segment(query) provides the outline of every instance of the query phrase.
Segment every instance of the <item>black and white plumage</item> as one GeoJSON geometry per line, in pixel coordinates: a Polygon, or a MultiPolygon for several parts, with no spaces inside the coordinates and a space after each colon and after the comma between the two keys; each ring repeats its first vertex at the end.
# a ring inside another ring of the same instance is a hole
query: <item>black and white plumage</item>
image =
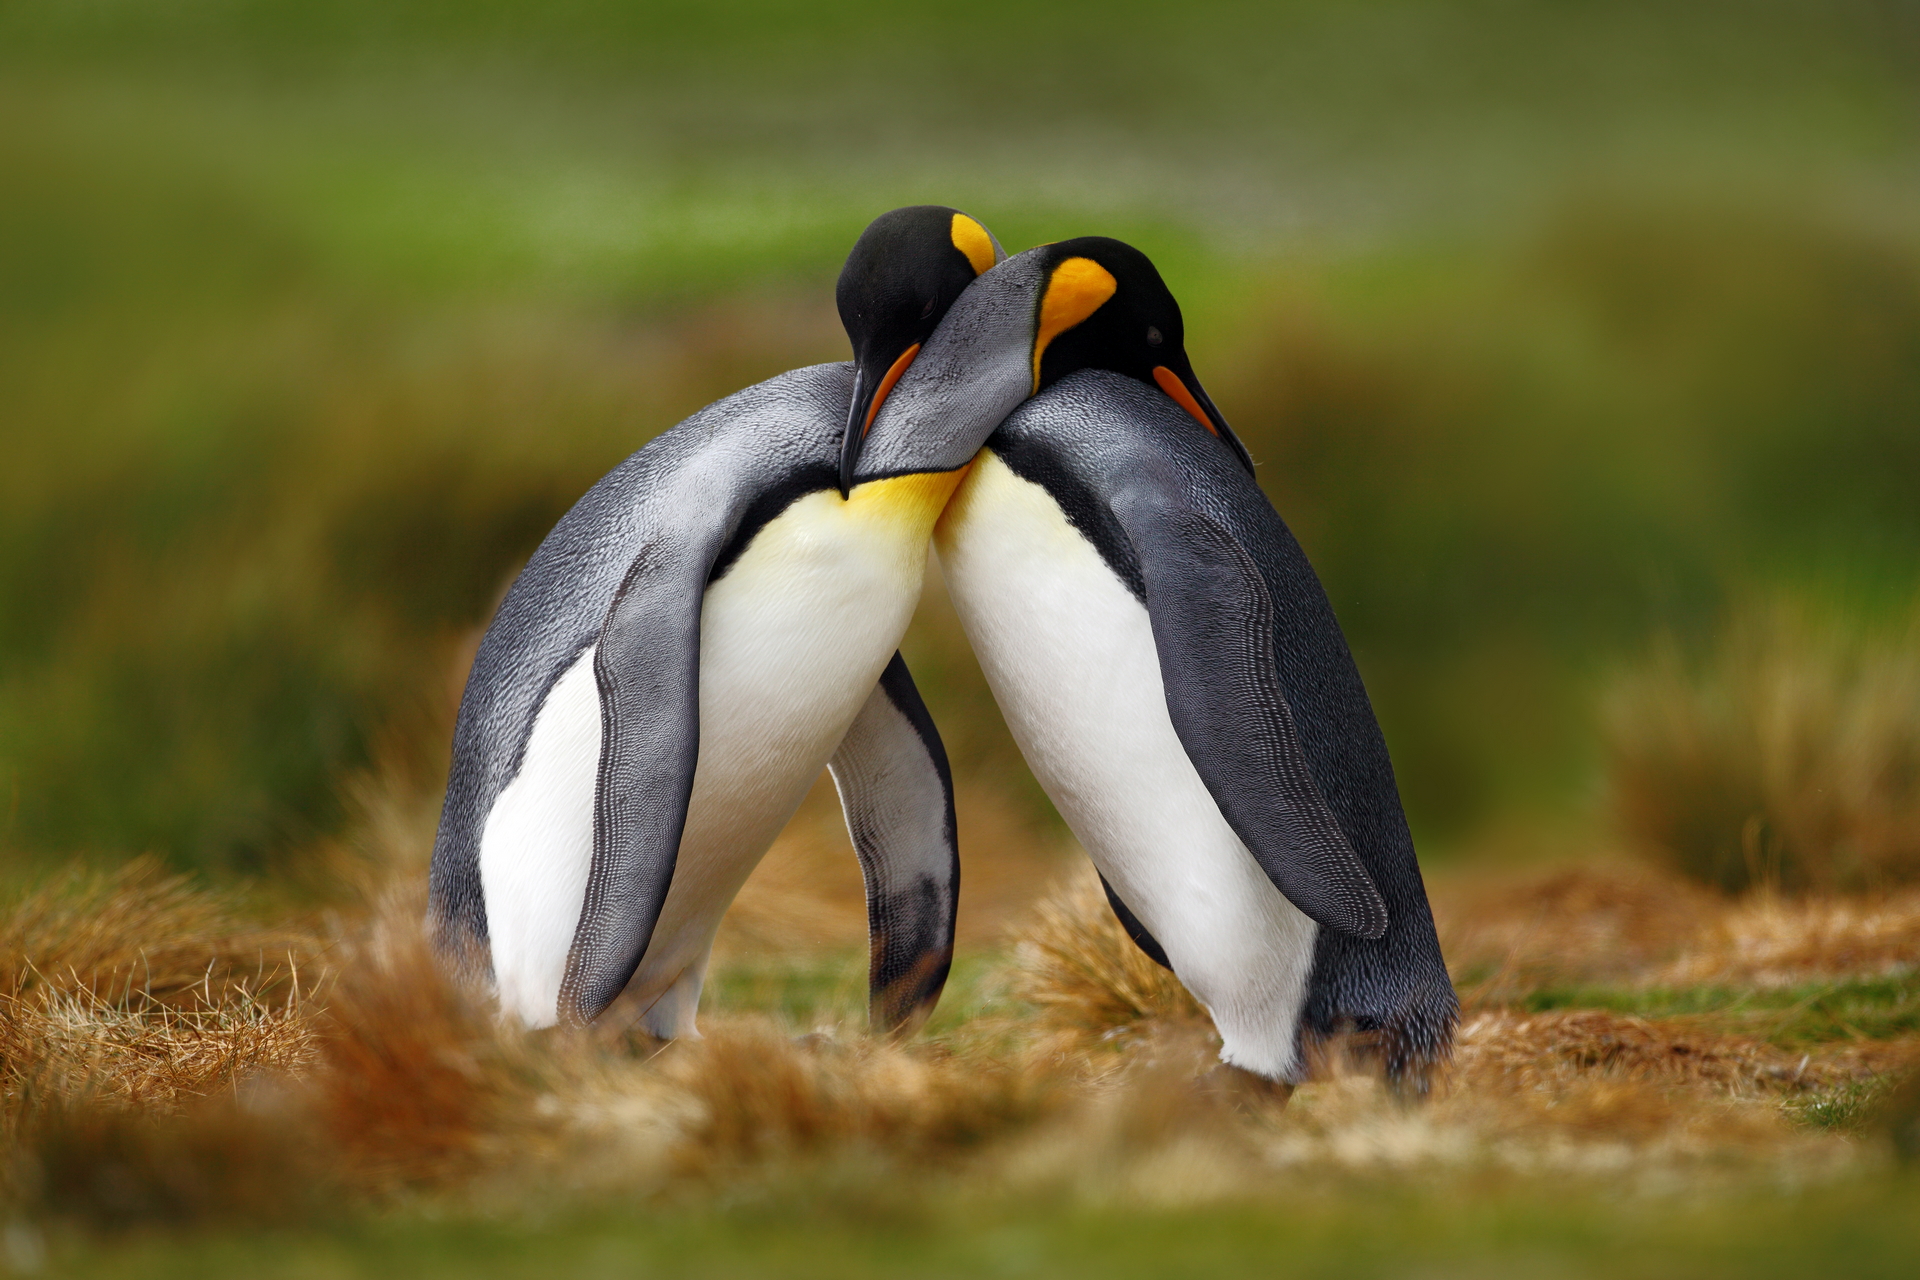
{"type": "Polygon", "coordinates": [[[888,214],[857,245],[849,274],[883,254],[880,302],[848,324],[860,361],[788,372],[715,403],[657,438],[596,484],[548,535],[506,596],[481,643],[462,702],[430,881],[430,924],[447,952],[490,977],[504,1011],[531,1026],[592,1020],[615,1003],[658,1036],[689,1035],[719,918],[822,768],[832,762],[869,885],[876,1022],[895,1028],[931,1006],[947,974],[957,885],[950,777],[938,738],[896,650],[920,593],[930,528],[979,444],[1019,396],[984,397],[959,371],[993,325],[947,314],[951,304],[1000,254],[982,227],[954,211],[925,207],[888,214]],[[851,424],[861,432],[854,459],[843,446],[851,424]]]}
{"type": "Polygon", "coordinates": [[[1228,1062],[1276,1081],[1304,1079],[1313,1044],[1351,1030],[1375,1039],[1391,1080],[1418,1089],[1430,1064],[1448,1056],[1457,1012],[1383,737],[1328,600],[1304,554],[1251,476],[1251,465],[1185,363],[1177,308],[1143,257],[1116,242],[1085,240],[1029,251],[1064,278],[1096,258],[1120,315],[1096,320],[1051,369],[1036,361],[1035,380],[1046,387],[996,430],[935,529],[941,567],[964,626],[1014,736],[1042,784],[1092,857],[1127,930],[1210,1009],[1228,1062]]]}

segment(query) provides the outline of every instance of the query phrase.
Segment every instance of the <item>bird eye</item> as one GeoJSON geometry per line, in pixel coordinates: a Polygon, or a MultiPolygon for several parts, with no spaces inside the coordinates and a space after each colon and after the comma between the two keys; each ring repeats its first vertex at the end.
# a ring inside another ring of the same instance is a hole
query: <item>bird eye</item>
{"type": "Polygon", "coordinates": [[[1158,347],[1162,345],[1163,337],[1158,328],[1154,326],[1148,326],[1146,333],[1146,340],[1150,346],[1158,347]]]}
{"type": "Polygon", "coordinates": [[[936,304],[936,299],[929,298],[926,303],[920,315],[920,319],[924,320],[932,315],[936,304]]]}

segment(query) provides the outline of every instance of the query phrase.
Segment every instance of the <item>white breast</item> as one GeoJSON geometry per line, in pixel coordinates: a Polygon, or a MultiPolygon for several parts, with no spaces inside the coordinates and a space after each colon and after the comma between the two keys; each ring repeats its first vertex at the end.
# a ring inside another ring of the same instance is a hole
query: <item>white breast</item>
{"type": "MultiPolygon", "coordinates": [[[[642,964],[621,999],[659,1035],[691,1035],[702,966],[723,912],[839,743],[899,642],[921,591],[929,526],[957,477],[928,486],[922,476],[861,486],[849,502],[828,491],[806,495],[763,529],[703,601],[699,677],[699,753],[688,816],[669,893],[642,964]]],[[[594,788],[600,744],[600,713],[589,648],[557,683],[537,714],[520,771],[496,802],[483,829],[479,862],[501,1007],[530,1026],[551,1025],[591,863],[594,788]]]]}
{"type": "Polygon", "coordinates": [[[1040,782],[1114,889],[1162,944],[1180,980],[1208,1007],[1224,1040],[1223,1059],[1272,1077],[1296,1074],[1295,1029],[1311,964],[1316,926],[1281,895],[1228,826],[1180,743],[1169,717],[1148,613],[1043,488],[1019,477],[990,452],[982,453],[936,529],[936,546],[958,613],[1014,737],[1040,782]]]}

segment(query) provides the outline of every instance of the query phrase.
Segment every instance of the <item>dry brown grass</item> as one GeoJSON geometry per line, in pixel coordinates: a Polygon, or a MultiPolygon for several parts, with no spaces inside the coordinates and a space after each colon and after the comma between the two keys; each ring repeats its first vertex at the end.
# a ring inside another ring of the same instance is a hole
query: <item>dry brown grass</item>
{"type": "Polygon", "coordinates": [[[1876,635],[1784,600],[1747,605],[1703,661],[1689,663],[1672,643],[1660,648],[1642,669],[1620,678],[1607,701],[1605,722],[1612,800],[1617,820],[1628,837],[1689,876],[1730,891],[1765,885],[1792,892],[1877,889],[1920,878],[1920,619],[1894,634],[1876,635]]]}
{"type": "Polygon", "coordinates": [[[313,986],[323,975],[320,943],[305,931],[255,927],[232,899],[198,889],[142,860],[109,874],[74,870],[25,895],[0,917],[0,953],[6,965],[0,1000],[0,1127],[7,1139],[0,1188],[17,1205],[110,1224],[146,1219],[186,1222],[235,1214],[252,1219],[306,1212],[321,1180],[298,1116],[283,1116],[274,1085],[316,1067],[313,986]]]}
{"type": "MultiPolygon", "coordinates": [[[[1692,974],[1761,984],[1780,974],[1879,972],[1911,945],[1920,899],[1726,901],[1633,867],[1555,872],[1521,881],[1442,884],[1435,896],[1448,946],[1496,974],[1463,1024],[1457,1058],[1432,1102],[1409,1108],[1338,1056],[1284,1108],[1211,1072],[1218,1042],[1199,1005],[1125,936],[1085,868],[1047,892],[1005,941],[985,1006],[949,1035],[898,1044],[844,1028],[806,1034],[761,1010],[709,1008],[703,1039],[666,1045],[608,1029],[527,1033],[497,1021],[483,998],[450,980],[421,935],[416,820],[404,817],[389,832],[401,872],[326,943],[300,943],[301,978],[258,985],[240,958],[281,934],[248,926],[232,903],[140,867],[115,879],[73,877],[26,897],[0,928],[27,978],[0,999],[7,1149],[0,1189],[19,1210],[105,1223],[275,1217],[420,1195],[517,1206],[581,1196],[711,1196],[759,1179],[851,1178],[877,1196],[929,1177],[995,1194],[1033,1192],[1115,1203],[1184,1203],[1263,1196],[1289,1178],[1463,1167],[1607,1177],[1667,1170],[1839,1169],[1860,1158],[1854,1141],[1797,1127],[1780,1105],[1912,1069],[1914,1045],[1865,1042],[1805,1053],[1775,1047],[1703,1018],[1646,1019],[1589,1009],[1527,1014],[1497,1000],[1545,977],[1635,984],[1692,974]]],[[[803,830],[789,836],[794,872],[764,890],[806,890],[837,931],[857,921],[857,872],[834,896],[796,870],[839,851],[803,830]]],[[[770,947],[844,946],[837,935],[768,925],[770,947]]],[[[735,921],[736,944],[751,947],[756,934],[735,921]]]]}
{"type": "Polygon", "coordinates": [[[184,1011],[160,1006],[137,1010],[102,1001],[86,990],[62,992],[42,1000],[0,999],[0,1085],[11,1099],[24,1093],[69,1101],[107,1097],[132,1106],[164,1111],[222,1089],[234,1089],[259,1072],[298,1072],[314,1062],[313,1027],[296,1000],[274,1006],[238,984],[224,989],[204,1007],[184,1011]]]}
{"type": "MultiPolygon", "coordinates": [[[[1218,1117],[1185,1101],[1172,1108],[1189,1134],[1147,1162],[1191,1197],[1227,1180],[1269,1177],[1276,1168],[1414,1169],[1438,1165],[1610,1174],[1713,1163],[1794,1162],[1802,1171],[1839,1168],[1858,1156],[1850,1142],[1795,1126],[1780,1104],[1901,1074],[1920,1061],[1920,1045],[1896,1040],[1790,1050],[1713,1026],[1710,1017],[1649,1019],[1589,1008],[1528,1014],[1501,1003],[1549,981],[1657,986],[1690,972],[1719,983],[1759,977],[1756,933],[1772,941],[1761,966],[1785,966],[1797,981],[1875,971],[1897,953],[1911,921],[1906,899],[1743,902],[1720,898],[1658,871],[1621,865],[1441,885],[1435,897],[1449,955],[1492,975],[1473,988],[1455,1059],[1433,1103],[1412,1109],[1391,1098],[1369,1071],[1331,1056],[1285,1112],[1259,1114],[1225,1137],[1218,1117]]],[[[1059,1057],[1078,1057],[1085,1081],[1104,1102],[1084,1102],[1073,1120],[1096,1150],[1114,1124],[1113,1107],[1169,1112],[1167,1099],[1138,1096],[1141,1076],[1176,1079],[1181,1097],[1218,1048],[1199,1009],[1171,976],[1140,955],[1111,916],[1095,879],[1087,872],[1065,882],[1036,911],[1017,941],[1010,990],[1037,1009],[1028,1029],[1059,1057]]],[[[1142,1186],[1135,1163],[1115,1155],[1116,1171],[1101,1187],[1142,1186]]]]}
{"type": "Polygon", "coordinates": [[[1677,955],[1724,906],[1721,898],[1661,869],[1625,863],[1598,863],[1530,873],[1471,876],[1439,881],[1431,889],[1442,949],[1468,1002],[1498,1002],[1520,992],[1553,983],[1627,980],[1677,955]]]}
{"type": "Polygon", "coordinates": [[[1683,954],[1648,978],[1652,985],[1677,986],[1699,984],[1741,985],[1764,988],[1792,986],[1818,979],[1876,977],[1913,968],[1920,963],[1920,890],[1904,889],[1896,892],[1786,900],[1763,893],[1725,906],[1707,919],[1683,954]]]}
{"type": "Polygon", "coordinates": [[[348,1161],[372,1185],[391,1187],[461,1176],[479,1168],[485,1135],[508,1098],[525,1090],[526,1069],[519,1039],[500,1028],[481,1000],[452,981],[437,962],[420,925],[425,905],[413,895],[395,895],[341,951],[340,967],[317,1018],[322,1067],[316,1079],[317,1104],[326,1127],[348,1161]]]}
{"type": "Polygon", "coordinates": [[[1117,922],[1092,867],[1083,865],[1040,900],[1016,936],[1010,993],[1036,1010],[1033,1029],[1065,1046],[1123,1042],[1131,1033],[1150,1023],[1206,1024],[1206,1013],[1173,974],[1145,955],[1117,922]]]}
{"type": "Polygon", "coordinates": [[[1632,987],[1718,986],[1769,989],[1843,978],[1873,978],[1908,970],[1920,963],[1920,892],[1913,889],[1789,898],[1762,891],[1736,898],[1718,894],[1658,867],[1616,861],[1519,876],[1477,876],[1438,881],[1432,894],[1443,948],[1470,1004],[1493,1006],[1550,985],[1609,983],[1632,987]]]}
{"type": "Polygon", "coordinates": [[[36,1105],[71,1105],[87,1099],[165,1112],[218,1091],[236,1089],[255,1073],[297,1071],[313,1061],[312,1029],[304,1004],[319,971],[317,940],[300,931],[251,927],[231,900],[195,888],[143,859],[111,873],[74,870],[25,895],[0,920],[0,1082],[9,1112],[28,1099],[36,1105]]]}
{"type": "Polygon", "coordinates": [[[1309,1174],[1335,1169],[1416,1172],[1439,1167],[1501,1169],[1519,1173],[1686,1180],[1692,1186],[1708,1173],[1768,1168],[1794,1177],[1817,1176],[1857,1165],[1862,1150],[1849,1140],[1795,1126],[1780,1105],[1782,1099],[1867,1079],[1912,1060],[1911,1048],[1874,1055],[1847,1051],[1815,1058],[1690,1026],[1588,1010],[1531,1015],[1496,1009],[1472,1014],[1464,1021],[1447,1085],[1428,1106],[1410,1107],[1393,1099],[1368,1073],[1338,1073],[1301,1088],[1268,1142],[1266,1162],[1309,1174]]]}
{"type": "Polygon", "coordinates": [[[1814,1055],[1786,1050],[1747,1038],[1712,1033],[1687,1020],[1651,1020],[1598,1010],[1571,1010],[1529,1015],[1507,1010],[1488,1010],[1472,1015],[1461,1028],[1458,1086],[1471,1089],[1551,1090],[1584,1075],[1597,1074],[1612,1079],[1701,1086],[1730,1095],[1814,1090],[1861,1078],[1872,1071],[1871,1059],[1853,1049],[1814,1055]]]}
{"type": "Polygon", "coordinates": [[[1459,1089],[1414,1112],[1395,1104],[1366,1076],[1349,1076],[1303,1087],[1270,1148],[1269,1161],[1312,1177],[1340,1170],[1423,1172],[1438,1169],[1483,1169],[1620,1179],[1681,1176],[1692,1187],[1714,1166],[1807,1173],[1842,1169],[1858,1156],[1844,1140],[1794,1130],[1775,1105],[1645,1080],[1584,1071],[1540,1088],[1459,1089]]]}
{"type": "Polygon", "coordinates": [[[952,1161],[1047,1112],[1058,1101],[1061,1081],[1023,1055],[1009,1057],[953,1044],[906,1045],[865,1036],[843,1039],[817,1034],[800,1037],[766,1017],[739,1016],[715,1021],[701,1041],[674,1045],[661,1055],[658,1078],[694,1102],[696,1118],[687,1126],[678,1155],[684,1167],[710,1170],[770,1156],[842,1146],[879,1150],[917,1163],[952,1161]]]}
{"type": "Polygon", "coordinates": [[[27,999],[55,991],[86,992],[92,998],[119,1008],[153,1005],[191,1007],[221,1003],[214,992],[243,983],[255,999],[292,990],[303,965],[311,969],[319,947],[313,935],[293,929],[258,927],[228,897],[197,889],[182,877],[166,875],[155,861],[142,857],[109,872],[76,867],[26,894],[0,916],[0,996],[27,999]]]}

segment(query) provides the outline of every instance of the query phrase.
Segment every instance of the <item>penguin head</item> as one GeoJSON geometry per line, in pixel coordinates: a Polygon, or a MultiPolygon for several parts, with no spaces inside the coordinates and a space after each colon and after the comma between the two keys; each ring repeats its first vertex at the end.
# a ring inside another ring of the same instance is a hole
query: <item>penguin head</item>
{"type": "Polygon", "coordinates": [[[924,205],[896,209],[875,219],[859,237],[844,266],[835,289],[838,312],[853,347],[856,380],[841,452],[840,485],[843,496],[850,491],[861,447],[885,401],[957,299],[975,279],[1006,258],[1003,249],[979,221],[946,206],[924,205]]]}
{"type": "Polygon", "coordinates": [[[983,272],[963,289],[921,345],[889,367],[862,420],[850,420],[842,451],[842,493],[850,491],[857,467],[861,478],[958,469],[970,461],[1001,421],[1029,397],[1080,369],[1108,369],[1155,386],[1220,440],[1251,475],[1254,464],[1196,378],[1186,355],[1181,311],[1148,258],[1124,243],[1103,237],[1086,237],[1026,250],[983,272]]]}
{"type": "Polygon", "coordinates": [[[1043,281],[1036,308],[1032,371],[1034,395],[1080,369],[1106,369],[1155,385],[1198,422],[1225,443],[1251,475],[1254,469],[1250,456],[1200,384],[1184,348],[1184,328],[1180,308],[1150,260],[1131,245],[1106,237],[1085,237],[1046,245],[1018,256],[1038,255],[1043,281]]]}

